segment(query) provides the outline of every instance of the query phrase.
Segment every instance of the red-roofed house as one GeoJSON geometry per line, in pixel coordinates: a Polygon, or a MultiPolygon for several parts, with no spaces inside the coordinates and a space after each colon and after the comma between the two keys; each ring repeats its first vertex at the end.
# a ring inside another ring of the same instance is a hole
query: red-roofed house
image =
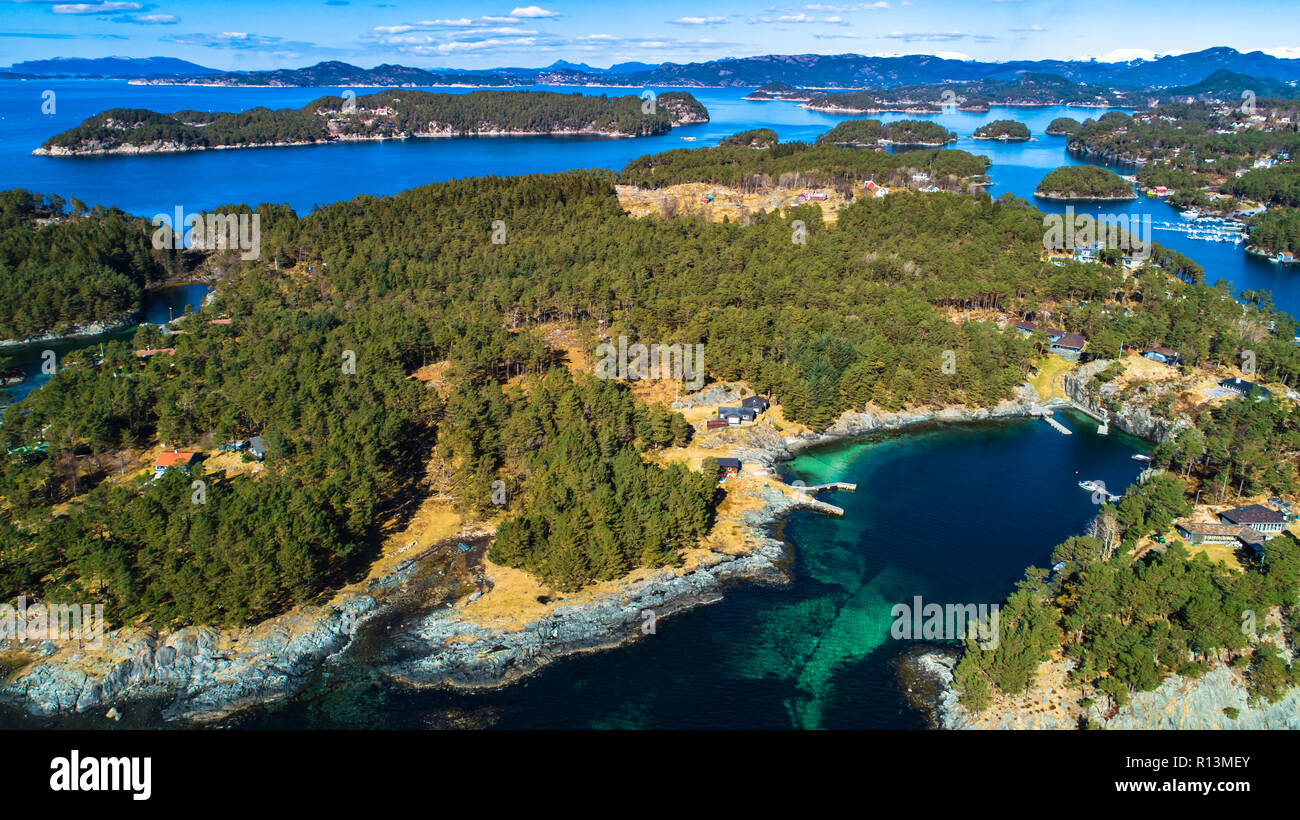
{"type": "Polygon", "coordinates": [[[134,354],[138,357],[145,358],[160,354],[173,355],[175,354],[175,348],[162,348],[158,349],[146,348],[148,349],[136,350],[134,354]]]}
{"type": "Polygon", "coordinates": [[[163,451],[156,460],[154,465],[155,477],[161,477],[168,468],[175,467],[188,471],[199,453],[187,451],[173,451],[163,451]]]}

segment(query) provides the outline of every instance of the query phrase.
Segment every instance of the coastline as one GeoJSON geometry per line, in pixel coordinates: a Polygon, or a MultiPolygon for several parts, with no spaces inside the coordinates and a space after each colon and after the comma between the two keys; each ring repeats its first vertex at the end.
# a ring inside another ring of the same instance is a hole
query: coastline
{"type": "MultiPolygon", "coordinates": [[[[461,610],[480,596],[471,579],[447,570],[443,543],[399,563],[390,573],[345,587],[328,604],[299,608],[243,630],[223,631],[193,626],[161,633],[148,628],[123,628],[106,635],[103,648],[91,650],[45,643],[24,648],[33,655],[0,686],[0,705],[38,716],[72,715],[159,699],[170,700],[164,719],[211,723],[249,706],[274,702],[302,691],[313,675],[330,664],[362,663],[400,686],[490,689],[514,683],[560,658],[618,647],[642,636],[643,613],[652,609],[658,619],[722,600],[728,587],[737,584],[788,585],[792,550],[781,534],[782,520],[796,509],[828,509],[809,494],[770,478],[750,492],[760,505],[740,516],[750,549],[738,554],[709,551],[696,567],[635,571],[610,592],[579,603],[554,606],[547,615],[507,629],[494,628],[463,616],[461,610]]],[[[930,408],[888,413],[846,413],[825,433],[785,436],[760,428],[730,452],[770,473],[800,451],[847,439],[937,422],[973,422],[1029,416],[1032,400],[1023,393],[990,409],[930,408]]],[[[486,547],[490,533],[478,532],[475,552],[486,547]]]]}
{"type": "Polygon", "coordinates": [[[48,331],[39,335],[20,340],[14,339],[0,340],[0,349],[4,349],[42,343],[51,343],[93,337],[125,329],[135,324],[135,319],[140,315],[137,310],[116,319],[103,322],[93,322],[73,326],[70,330],[62,332],[48,331]]]}
{"type": "Polygon", "coordinates": [[[1045,662],[1039,669],[1036,685],[1019,696],[1000,695],[985,713],[972,713],[960,703],[953,684],[953,673],[959,654],[954,648],[925,645],[913,650],[899,662],[899,678],[907,689],[909,702],[925,717],[930,728],[948,730],[1072,730],[1086,726],[1114,730],[1241,730],[1300,729],[1300,687],[1292,687],[1276,702],[1251,704],[1246,677],[1239,671],[1216,661],[1206,673],[1194,679],[1176,675],[1165,678],[1155,690],[1130,694],[1129,704],[1107,714],[1099,704],[1085,704],[1083,691],[1068,688],[1067,679],[1074,662],[1058,659],[1045,662]]]}
{"type": "Polygon", "coordinates": [[[1035,190],[1034,197],[1052,201],[1097,202],[1130,201],[1138,200],[1140,197],[1136,194],[1129,196],[1116,196],[1112,197],[1100,196],[1080,195],[1072,193],[1052,192],[1042,192],[1035,190]]]}
{"type": "MultiPolygon", "coordinates": [[[[458,133],[449,127],[446,131],[432,131],[393,135],[340,135],[334,138],[307,140],[228,144],[209,146],[192,146],[173,143],[156,143],[145,146],[129,144],[106,148],[93,148],[39,147],[30,152],[34,156],[59,157],[58,158],[119,155],[134,156],[154,154],[183,153],[213,150],[237,150],[241,149],[299,147],[367,142],[402,141],[410,139],[446,139],[479,137],[590,136],[613,139],[634,138],[641,136],[663,136],[654,134],[641,134],[593,129],[563,129],[544,131],[495,130],[458,133]]],[[[671,127],[702,123],[708,120],[690,120],[675,124],[671,127]]]]}

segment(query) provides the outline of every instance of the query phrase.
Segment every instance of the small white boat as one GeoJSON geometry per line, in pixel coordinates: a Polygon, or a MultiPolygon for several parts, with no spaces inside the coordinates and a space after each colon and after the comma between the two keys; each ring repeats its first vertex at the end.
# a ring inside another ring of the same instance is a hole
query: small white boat
{"type": "Polygon", "coordinates": [[[1122,497],[1109,492],[1105,487],[1104,483],[1088,480],[1078,482],[1078,486],[1088,492],[1094,494],[1094,500],[1097,504],[1102,502],[1096,501],[1096,494],[1100,493],[1110,502],[1116,502],[1122,497]]]}
{"type": "Polygon", "coordinates": [[[1190,220],[1196,220],[1200,218],[1201,214],[1197,209],[1193,208],[1181,212],[1181,217],[1190,220]]]}
{"type": "Polygon", "coordinates": [[[1133,460],[1145,463],[1149,463],[1153,460],[1151,456],[1143,454],[1135,454],[1131,456],[1132,460],[1133,460]]]}

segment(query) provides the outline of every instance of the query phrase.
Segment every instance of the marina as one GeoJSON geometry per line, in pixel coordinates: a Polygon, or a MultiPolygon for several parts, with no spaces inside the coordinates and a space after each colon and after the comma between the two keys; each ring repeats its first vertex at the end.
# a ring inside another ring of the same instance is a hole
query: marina
{"type": "Polygon", "coordinates": [[[1203,216],[1193,209],[1182,213],[1183,221],[1177,222],[1166,221],[1155,223],[1151,230],[1179,233],[1192,240],[1220,242],[1239,244],[1248,238],[1246,226],[1238,220],[1203,216]]]}

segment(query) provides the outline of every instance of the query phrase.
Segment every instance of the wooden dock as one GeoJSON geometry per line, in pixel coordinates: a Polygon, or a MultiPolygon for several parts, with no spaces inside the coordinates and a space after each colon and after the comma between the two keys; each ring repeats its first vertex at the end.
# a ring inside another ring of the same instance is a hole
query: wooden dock
{"type": "Polygon", "coordinates": [[[1044,409],[1041,417],[1051,426],[1064,435],[1072,435],[1072,431],[1054,418],[1051,410],[1044,409]]]}
{"type": "Polygon", "coordinates": [[[833,482],[824,484],[812,486],[805,486],[800,488],[811,493],[834,490],[856,491],[856,484],[847,482],[833,482]]]}

